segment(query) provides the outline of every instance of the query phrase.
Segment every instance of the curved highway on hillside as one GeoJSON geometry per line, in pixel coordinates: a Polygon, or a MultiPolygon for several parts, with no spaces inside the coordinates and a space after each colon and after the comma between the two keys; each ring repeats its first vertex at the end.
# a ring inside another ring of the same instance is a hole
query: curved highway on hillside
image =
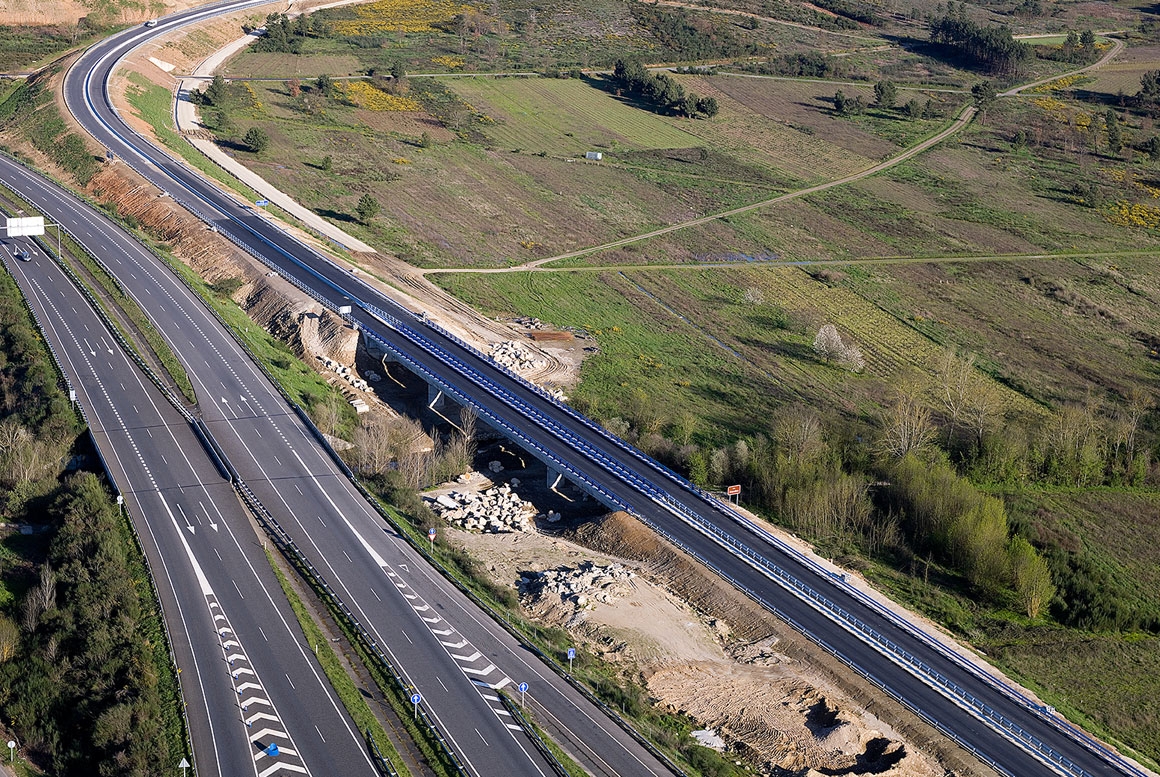
{"type": "MultiPolygon", "coordinates": [[[[378,777],[360,732],[338,701],[300,629],[234,492],[207,458],[187,421],[139,370],[67,275],[30,240],[9,240],[9,245],[22,244],[32,257],[30,262],[13,261],[8,248],[0,249],[73,388],[114,485],[123,496],[151,568],[179,668],[196,774],[202,777],[295,777],[338,773],[360,777],[378,777]]],[[[0,167],[5,182],[12,180],[12,170],[0,167]]],[[[169,764],[175,773],[180,754],[169,764]]]]}
{"type": "MultiPolygon", "coordinates": [[[[240,476],[337,593],[392,662],[407,685],[423,694],[422,705],[471,775],[550,775],[553,768],[507,712],[497,692],[513,693],[519,682],[530,683],[527,698],[541,726],[596,777],[619,775],[668,775],[669,770],[597,707],[546,666],[434,570],[394,532],[385,531],[381,518],[353,487],[291,407],[223,326],[165,264],[97,211],[20,166],[0,156],[0,175],[9,185],[62,223],[122,280],[124,288],[149,315],[185,367],[200,399],[199,415],[240,476]]],[[[175,477],[163,455],[175,452],[162,450],[150,455],[159,484],[175,477]]],[[[196,448],[183,440],[174,450],[196,448]]]]}
{"type": "MultiPolygon", "coordinates": [[[[1000,772],[1021,777],[1051,774],[1144,774],[1130,764],[1027,699],[983,673],[766,534],[735,517],[718,502],[500,368],[444,332],[410,313],[285,233],[137,135],[121,121],[107,99],[106,84],[119,58],[146,39],[172,26],[252,3],[226,4],[173,16],[153,30],[132,29],[97,45],[80,58],[65,80],[65,97],[75,116],[96,138],[143,175],[277,271],[334,308],[351,304],[353,321],[431,383],[476,408],[484,420],[522,443],[529,451],[607,503],[629,509],[791,623],[1000,772]]],[[[205,411],[218,407],[223,440],[235,435],[234,451],[244,449],[248,437],[239,422],[247,415],[200,392],[205,411]]],[[[340,477],[316,486],[322,495],[346,488],[340,477]]],[[[317,552],[338,569],[335,547],[318,543],[317,552]]],[[[246,476],[272,484],[272,475],[261,464],[246,476]]],[[[346,513],[338,506],[318,521],[342,520],[346,513]]],[[[367,602],[365,592],[350,590],[355,600],[367,602]]],[[[311,472],[319,461],[302,467],[311,472]]]]}

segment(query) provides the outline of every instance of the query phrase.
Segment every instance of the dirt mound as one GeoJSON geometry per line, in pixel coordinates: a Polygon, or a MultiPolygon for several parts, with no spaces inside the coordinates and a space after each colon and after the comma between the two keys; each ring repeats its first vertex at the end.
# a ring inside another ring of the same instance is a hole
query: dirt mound
{"type": "Polygon", "coordinates": [[[743,595],[722,579],[661,538],[652,530],[627,513],[615,512],[598,521],[586,523],[564,533],[565,538],[603,553],[640,562],[644,573],[659,582],[694,608],[726,623],[738,639],[749,642],[783,634],[786,628],[770,613],[743,595]]]}

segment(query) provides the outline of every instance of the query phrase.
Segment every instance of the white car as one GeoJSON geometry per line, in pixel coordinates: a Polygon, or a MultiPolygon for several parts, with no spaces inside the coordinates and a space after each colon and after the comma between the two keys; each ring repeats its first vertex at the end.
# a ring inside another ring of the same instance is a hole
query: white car
{"type": "Polygon", "coordinates": [[[147,28],[152,28],[157,26],[158,22],[156,19],[152,19],[145,22],[144,25],[147,28]]]}
{"type": "Polygon", "coordinates": [[[19,247],[14,247],[13,252],[14,256],[18,259],[22,261],[27,262],[31,261],[31,257],[29,253],[26,249],[19,247]]]}

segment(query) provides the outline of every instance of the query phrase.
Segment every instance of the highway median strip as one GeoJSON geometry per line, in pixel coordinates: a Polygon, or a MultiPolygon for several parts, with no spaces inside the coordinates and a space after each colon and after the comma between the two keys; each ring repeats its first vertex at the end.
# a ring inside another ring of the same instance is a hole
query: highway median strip
{"type": "Polygon", "coordinates": [[[270,550],[266,548],[266,555],[272,569],[297,619],[308,645],[312,647],[315,655],[330,683],[352,719],[367,738],[372,753],[377,753],[387,762],[376,764],[384,774],[409,777],[411,773],[390,740],[381,722],[371,709],[334,650],[332,644],[306,607],[297,591],[270,550]]]}
{"type": "MultiPolygon", "coordinates": [[[[69,256],[79,264],[83,272],[74,267],[69,268],[100,307],[99,311],[118,331],[125,343],[140,361],[142,356],[137,347],[137,339],[123,326],[122,317],[133,328],[188,403],[193,403],[197,400],[187,373],[168,344],[139,305],[127,295],[119,283],[87,249],[66,232],[60,236],[61,254],[57,259],[67,264],[69,256]],[[110,300],[115,304],[121,315],[113,315],[106,303],[110,300]],[[93,288],[94,283],[99,287],[99,291],[93,288]]],[[[26,212],[41,212],[5,185],[2,196],[26,212]]],[[[47,238],[38,241],[45,252],[56,253],[47,238]]],[[[51,216],[46,216],[46,221],[52,221],[51,216]]]]}

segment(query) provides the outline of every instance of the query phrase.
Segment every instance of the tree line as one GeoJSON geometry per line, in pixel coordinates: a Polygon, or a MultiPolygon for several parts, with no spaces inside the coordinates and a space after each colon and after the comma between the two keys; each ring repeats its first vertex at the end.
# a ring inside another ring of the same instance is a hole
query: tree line
{"type": "Polygon", "coordinates": [[[1007,76],[1018,75],[1033,56],[1032,48],[1028,45],[1015,40],[1008,28],[999,26],[981,26],[966,16],[965,6],[961,4],[957,10],[950,10],[942,17],[932,20],[930,34],[931,42],[950,50],[967,61],[972,66],[993,74],[1007,76]]]}
{"type": "MultiPolygon", "coordinates": [[[[333,34],[333,28],[318,15],[299,14],[293,21],[284,13],[270,13],[264,23],[264,32],[252,48],[253,51],[262,52],[301,54],[304,42],[309,38],[330,38],[333,34]]],[[[242,26],[243,32],[248,35],[256,31],[248,24],[242,26]]]]}
{"type": "Polygon", "coordinates": [[[611,80],[619,92],[626,93],[639,101],[648,105],[655,111],[665,113],[676,113],[692,118],[703,116],[711,118],[717,114],[719,108],[715,97],[700,97],[693,93],[686,93],[683,87],[667,74],[649,71],[639,61],[617,59],[611,80]]]}
{"type": "Polygon", "coordinates": [[[1003,498],[988,491],[1015,493],[1026,487],[1140,486],[1160,479],[1155,459],[1157,441],[1149,420],[1155,411],[1145,394],[1133,392],[1119,404],[1092,402],[1060,407],[1043,422],[1024,427],[1003,418],[998,387],[978,369],[972,356],[949,348],[930,367],[936,377],[934,389],[902,381],[870,426],[852,419],[826,418],[800,404],[780,409],[765,428],[723,447],[697,445],[698,421],[689,413],[671,417],[661,403],[638,390],[624,402],[625,417],[606,418],[603,425],[708,489],[739,483],[746,502],[835,556],[855,550],[914,573],[935,565],[967,594],[995,608],[1010,607],[1033,619],[1049,615],[1064,624],[1091,629],[1139,628],[1160,632],[1160,613],[1114,600],[1124,589],[1113,573],[1094,562],[1083,547],[1065,547],[1026,524],[1010,521],[1003,498]]]}

